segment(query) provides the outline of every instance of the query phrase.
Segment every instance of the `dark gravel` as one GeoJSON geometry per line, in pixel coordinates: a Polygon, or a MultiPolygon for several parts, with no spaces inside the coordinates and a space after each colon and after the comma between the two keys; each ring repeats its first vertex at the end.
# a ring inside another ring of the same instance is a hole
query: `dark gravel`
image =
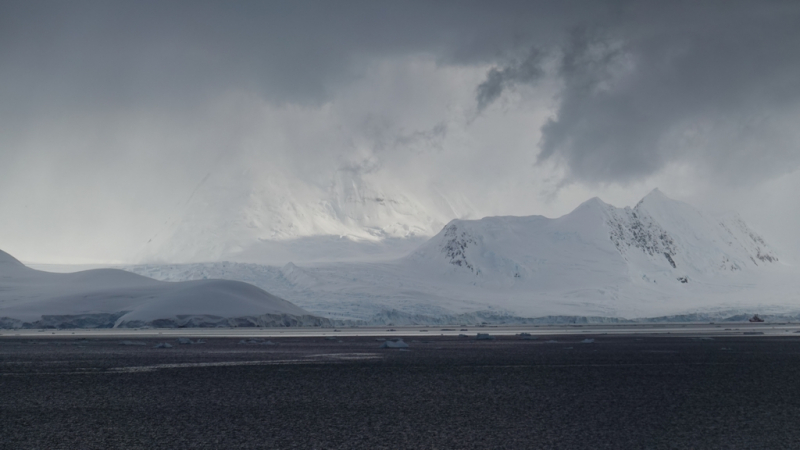
{"type": "Polygon", "coordinates": [[[796,448],[800,439],[800,339],[762,337],[697,340],[680,338],[594,336],[595,343],[581,344],[582,336],[522,340],[511,336],[484,342],[452,337],[430,337],[424,342],[407,339],[411,350],[381,349],[374,338],[343,337],[340,342],[318,338],[270,339],[274,344],[239,344],[239,339],[209,339],[206,344],[153,349],[160,340],[136,339],[148,345],[120,345],[118,340],[0,340],[0,449],[219,448],[366,448],[459,448],[698,448],[796,448]],[[159,368],[153,365],[206,363],[208,365],[159,368]],[[248,361],[252,365],[213,365],[248,361]]]}

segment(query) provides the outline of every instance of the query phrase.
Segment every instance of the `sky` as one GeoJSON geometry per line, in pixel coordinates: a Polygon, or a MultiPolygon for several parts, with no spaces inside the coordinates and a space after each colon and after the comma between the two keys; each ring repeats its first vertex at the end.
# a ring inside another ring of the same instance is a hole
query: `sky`
{"type": "Polygon", "coordinates": [[[736,210],[788,257],[800,253],[800,75],[800,4],[796,1],[372,1],[71,1],[1,1],[0,6],[0,248],[25,261],[61,263],[129,262],[210,173],[218,184],[246,190],[253,180],[289,180],[291,186],[323,186],[347,172],[426,206],[434,195],[467,200],[470,216],[541,214],[556,218],[594,195],[616,206],[633,205],[653,188],[709,211],[736,210]]]}

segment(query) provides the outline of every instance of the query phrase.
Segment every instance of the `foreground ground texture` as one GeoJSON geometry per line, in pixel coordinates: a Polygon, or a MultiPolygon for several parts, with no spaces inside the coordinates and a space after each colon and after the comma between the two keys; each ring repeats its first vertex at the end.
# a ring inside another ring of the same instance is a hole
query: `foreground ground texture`
{"type": "Polygon", "coordinates": [[[120,339],[0,339],[0,449],[203,448],[393,448],[789,448],[800,442],[800,337],[723,337],[585,336],[541,336],[533,341],[510,335],[487,341],[451,336],[406,337],[409,349],[380,349],[375,337],[310,338],[270,338],[273,344],[214,337],[203,344],[179,344],[176,339],[142,339],[122,345],[120,339]],[[173,348],[153,348],[158,342],[169,342],[173,348]]]}

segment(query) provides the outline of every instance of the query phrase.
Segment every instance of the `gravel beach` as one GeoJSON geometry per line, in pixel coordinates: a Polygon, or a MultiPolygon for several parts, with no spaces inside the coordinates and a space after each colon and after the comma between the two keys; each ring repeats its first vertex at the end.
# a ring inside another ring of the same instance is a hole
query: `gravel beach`
{"type": "Polygon", "coordinates": [[[201,344],[181,344],[175,339],[12,339],[0,339],[0,449],[68,449],[293,448],[312,449],[483,448],[514,449],[547,448],[790,448],[800,443],[800,337],[750,337],[546,336],[531,340],[511,335],[476,341],[472,332],[469,337],[427,336],[423,339],[405,338],[408,348],[379,348],[383,342],[373,337],[237,339],[213,338],[201,344]]]}

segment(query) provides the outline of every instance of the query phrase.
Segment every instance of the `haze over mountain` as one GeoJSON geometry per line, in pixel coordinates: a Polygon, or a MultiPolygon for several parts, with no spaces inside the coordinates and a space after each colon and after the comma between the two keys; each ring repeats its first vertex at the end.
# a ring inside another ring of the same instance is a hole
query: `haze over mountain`
{"type": "Polygon", "coordinates": [[[288,261],[332,261],[390,259],[406,254],[435,233],[452,217],[468,217],[474,213],[465,197],[447,198],[440,194],[421,200],[407,195],[393,186],[382,188],[377,181],[354,171],[340,170],[329,182],[310,185],[277,176],[264,179],[245,179],[235,184],[216,174],[208,174],[185,203],[178,206],[160,231],[149,240],[137,258],[141,262],[163,262],[174,263],[218,261],[223,260],[264,263],[282,263],[288,261]]]}
{"type": "Polygon", "coordinates": [[[128,269],[160,279],[183,280],[210,277],[237,279],[253,283],[318,314],[383,321],[480,321],[490,316],[538,317],[555,315],[639,318],[695,313],[743,314],[749,311],[797,314],[800,291],[796,268],[782,262],[780,254],[736,214],[714,217],[654,190],[633,207],[617,208],[593,197],[568,214],[552,220],[541,216],[513,217],[488,217],[478,220],[454,220],[411,254],[387,263],[332,263],[309,265],[287,264],[281,267],[231,263],[135,266],[128,269]]]}

